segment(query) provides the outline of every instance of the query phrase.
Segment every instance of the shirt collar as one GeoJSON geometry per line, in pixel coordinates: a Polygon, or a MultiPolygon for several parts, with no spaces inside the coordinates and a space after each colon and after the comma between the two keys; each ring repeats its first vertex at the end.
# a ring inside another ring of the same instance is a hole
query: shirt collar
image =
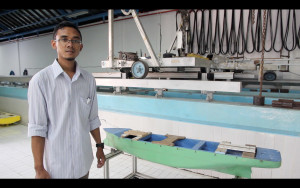
{"type": "Polygon", "coordinates": [[[57,76],[64,72],[60,65],[59,64],[57,60],[58,59],[55,59],[52,65],[53,72],[54,74],[54,78],[57,78],[57,76]]]}
{"type": "MultiPolygon", "coordinates": [[[[54,79],[58,77],[58,76],[64,72],[64,71],[58,62],[57,59],[55,59],[52,65],[54,75],[54,79]]],[[[77,80],[80,75],[84,75],[82,74],[82,70],[81,72],[77,62],[75,62],[76,70],[75,74],[74,75],[72,80],[75,80],[73,81],[77,80]]]]}

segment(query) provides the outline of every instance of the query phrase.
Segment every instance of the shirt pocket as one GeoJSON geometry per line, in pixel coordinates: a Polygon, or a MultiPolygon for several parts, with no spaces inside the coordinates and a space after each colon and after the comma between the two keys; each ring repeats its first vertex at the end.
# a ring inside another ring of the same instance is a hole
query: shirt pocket
{"type": "Polygon", "coordinates": [[[89,115],[91,108],[91,104],[92,102],[90,98],[80,97],[79,103],[80,113],[84,118],[88,118],[89,116],[89,115]]]}

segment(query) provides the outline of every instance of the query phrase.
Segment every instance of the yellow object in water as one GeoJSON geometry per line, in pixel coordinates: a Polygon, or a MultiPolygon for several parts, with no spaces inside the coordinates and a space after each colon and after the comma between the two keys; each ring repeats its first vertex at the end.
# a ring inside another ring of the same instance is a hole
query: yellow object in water
{"type": "Polygon", "coordinates": [[[20,121],[21,117],[18,115],[8,113],[4,112],[1,112],[0,110],[0,125],[6,125],[14,123],[18,121],[20,121]]]}

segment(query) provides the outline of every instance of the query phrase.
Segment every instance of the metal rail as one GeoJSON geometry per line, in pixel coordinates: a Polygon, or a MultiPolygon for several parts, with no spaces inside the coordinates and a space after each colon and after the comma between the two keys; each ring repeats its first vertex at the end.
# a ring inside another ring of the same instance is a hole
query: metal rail
{"type": "Polygon", "coordinates": [[[216,81],[212,81],[192,80],[168,80],[146,79],[104,79],[96,78],[96,85],[99,86],[125,87],[138,87],[143,88],[166,89],[170,89],[187,90],[210,91],[236,92],[241,92],[241,82],[216,81]]]}

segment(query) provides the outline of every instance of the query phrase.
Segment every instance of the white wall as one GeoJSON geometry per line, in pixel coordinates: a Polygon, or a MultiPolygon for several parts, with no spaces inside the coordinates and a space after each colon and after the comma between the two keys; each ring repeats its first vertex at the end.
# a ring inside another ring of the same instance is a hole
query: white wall
{"type": "Polygon", "coordinates": [[[18,43],[8,43],[10,44],[0,45],[0,75],[9,75],[10,71],[13,70],[18,76],[19,72],[19,68],[18,51],[18,43]]]}
{"type": "Polygon", "coordinates": [[[33,74],[52,63],[56,56],[56,51],[52,50],[50,44],[51,36],[49,35],[39,37],[30,39],[31,40],[20,40],[15,42],[9,43],[0,44],[0,75],[8,75],[12,69],[15,73],[15,75],[22,75],[25,68],[27,68],[30,73],[33,74]]]}
{"type": "MultiPolygon", "coordinates": [[[[17,41],[0,43],[0,75],[8,75],[12,69],[16,75],[21,75],[26,67],[31,76],[41,69],[51,64],[56,57],[56,51],[49,45],[52,38],[52,33],[41,36],[17,41]]],[[[89,26],[80,28],[83,38],[83,49],[77,59],[81,67],[90,72],[101,72],[100,61],[108,59],[108,23],[104,24],[89,26]]],[[[163,34],[162,45],[163,53],[168,48],[175,35],[175,11],[173,12],[165,13],[148,16],[140,17],[142,23],[150,41],[154,49],[155,53],[159,54],[160,26],[163,34]]],[[[149,55],[133,19],[128,19],[120,21],[114,21],[114,56],[118,57],[118,51],[137,52],[140,54],[140,49],[145,53],[149,55]]]]}
{"type": "Polygon", "coordinates": [[[27,68],[38,68],[36,69],[29,69],[28,71],[32,72],[33,71],[37,71],[53,63],[53,60],[57,57],[56,52],[57,51],[53,50],[50,44],[51,38],[52,40],[52,35],[47,35],[41,37],[19,42],[20,52],[20,62],[21,74],[23,74],[24,69],[27,68]]]}
{"type": "MultiPolygon", "coordinates": [[[[33,37],[27,39],[16,41],[0,43],[0,75],[9,75],[10,70],[14,70],[16,75],[21,75],[26,67],[30,75],[32,75],[41,69],[51,64],[56,57],[56,51],[51,48],[50,41],[52,38],[52,32],[39,37],[33,37]]],[[[96,72],[107,71],[100,68],[100,61],[108,59],[108,23],[101,24],[81,27],[83,38],[83,43],[84,47],[77,59],[81,67],[90,72],[96,72]]],[[[159,57],[160,41],[160,26],[162,36],[161,49],[162,55],[169,48],[175,36],[176,30],[175,20],[176,11],[162,10],[151,12],[152,13],[164,12],[163,13],[143,16],[140,16],[140,19],[157,56],[159,57]]],[[[140,50],[144,54],[149,55],[144,44],[133,19],[131,18],[114,22],[114,53],[117,58],[119,51],[136,52],[140,55],[140,50]]],[[[300,79],[300,66],[291,66],[289,71],[296,74],[284,73],[283,78],[300,79]]],[[[280,58],[280,53],[272,52],[265,53],[265,57],[270,58],[280,58]]],[[[300,58],[300,50],[298,48],[290,53],[290,58],[300,58]]],[[[261,53],[256,53],[249,54],[245,53],[245,58],[261,58],[261,53]]],[[[287,10],[283,10],[283,27],[285,29],[287,10]]],[[[244,16],[244,28],[246,33],[247,20],[248,18],[247,10],[244,16]]],[[[276,12],[274,9],[273,16],[273,28],[275,28],[276,22],[276,12]]],[[[228,9],[227,16],[228,23],[231,23],[231,11],[228,9]]],[[[220,23],[223,23],[223,10],[220,10],[220,23]]],[[[236,16],[236,24],[238,26],[239,14],[237,9],[236,16]]],[[[216,16],[214,10],[212,15],[213,25],[216,16]]],[[[296,16],[300,17],[300,10],[296,10],[296,16]]],[[[201,21],[200,13],[197,18],[199,24],[201,21]]],[[[287,52],[283,50],[282,54],[287,56],[287,52]]],[[[231,24],[228,24],[228,31],[231,27],[231,24]]],[[[178,17],[178,22],[180,22],[180,13],[178,17]]],[[[300,23],[296,23],[298,29],[300,23]]],[[[197,28],[200,30],[200,23],[197,28]]],[[[299,18],[296,22],[300,22],[299,18]]],[[[206,18],[209,17],[207,13],[206,18]]],[[[213,35],[214,33],[214,26],[213,29],[213,35]]]]}

